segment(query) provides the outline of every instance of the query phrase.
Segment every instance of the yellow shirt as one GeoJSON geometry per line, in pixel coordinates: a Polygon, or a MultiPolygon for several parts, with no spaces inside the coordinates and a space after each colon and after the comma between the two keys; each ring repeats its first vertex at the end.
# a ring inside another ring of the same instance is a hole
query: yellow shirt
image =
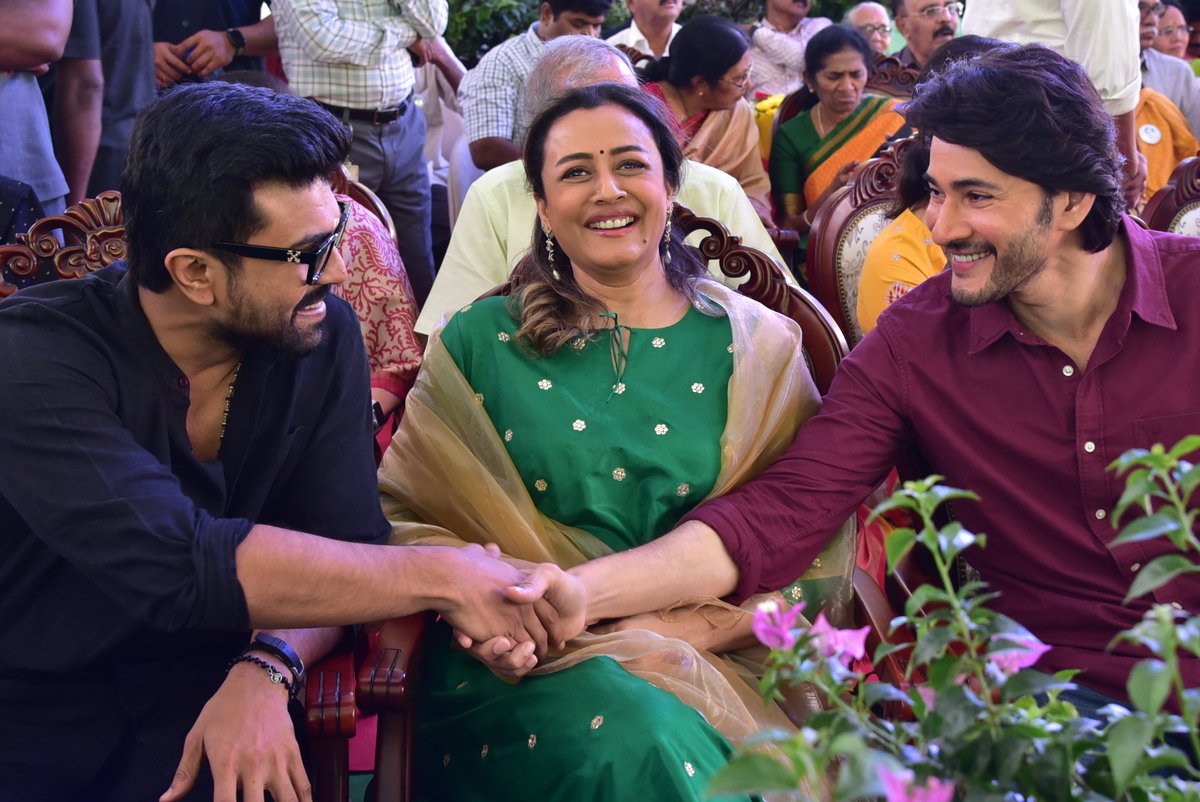
{"type": "Polygon", "coordinates": [[[947,263],[942,248],[933,243],[930,232],[921,218],[906,209],[880,233],[868,250],[858,288],[857,317],[864,334],[874,328],[878,317],[886,307],[926,279],[940,272],[947,263]]]}
{"type": "Polygon", "coordinates": [[[1153,90],[1142,88],[1136,113],[1137,137],[1138,148],[1147,161],[1147,184],[1142,200],[1143,205],[1159,189],[1166,184],[1177,164],[1185,158],[1196,155],[1200,147],[1185,118],[1176,106],[1165,96],[1153,90]]]}

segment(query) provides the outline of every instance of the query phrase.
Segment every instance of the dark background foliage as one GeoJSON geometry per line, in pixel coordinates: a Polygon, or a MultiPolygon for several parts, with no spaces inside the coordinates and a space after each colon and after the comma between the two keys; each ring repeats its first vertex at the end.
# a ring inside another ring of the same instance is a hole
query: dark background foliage
{"type": "MultiPolygon", "coordinates": [[[[450,0],[450,17],[445,36],[450,45],[468,67],[473,67],[481,56],[491,48],[525,29],[537,18],[538,4],[530,0],[450,0]]],[[[696,0],[685,6],[680,18],[681,23],[695,14],[716,13],[738,21],[749,21],[762,15],[763,0],[696,0]]],[[[810,16],[827,16],[839,22],[845,9],[858,0],[815,0],[810,16]]],[[[624,0],[613,0],[613,6],[606,20],[606,28],[618,28],[628,20],[628,13],[624,0]]]]}

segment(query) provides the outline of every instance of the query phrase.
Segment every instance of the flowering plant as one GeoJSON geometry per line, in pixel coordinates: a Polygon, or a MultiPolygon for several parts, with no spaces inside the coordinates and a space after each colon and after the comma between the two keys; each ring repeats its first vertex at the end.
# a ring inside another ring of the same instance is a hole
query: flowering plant
{"type": "MultiPolygon", "coordinates": [[[[767,602],[754,614],[754,634],[772,650],[760,688],[765,701],[782,698],[783,687],[808,682],[827,702],[826,709],[807,718],[797,733],[769,730],[746,740],[710,784],[709,794],[791,792],[791,799],[836,800],[883,798],[890,802],[948,802],[952,800],[1111,800],[1200,802],[1200,772],[1186,754],[1200,755],[1200,688],[1185,688],[1179,669],[1180,653],[1200,657],[1200,617],[1165,604],[1152,605],[1141,622],[1115,639],[1140,645],[1149,656],[1135,665],[1126,684],[1132,707],[1104,707],[1104,722],[1085,717],[1059,695],[1072,687],[1072,670],[1048,675],[1031,668],[1049,648],[1017,622],[991,610],[985,584],[973,580],[957,588],[951,578],[953,563],[966,548],[985,545],[985,539],[952,522],[940,528],[933,523],[936,508],[951,500],[978,500],[973,493],[944,486],[936,476],[906,484],[872,513],[908,510],[919,525],[895,530],[885,543],[890,571],[918,545],[929,552],[938,581],[916,588],[891,628],[911,631],[913,642],[882,642],[874,653],[875,663],[902,653],[907,659],[904,677],[893,683],[874,680],[855,670],[853,660],[863,655],[867,630],[836,630],[819,614],[810,628],[799,623],[800,605],[784,611],[777,602],[767,602]],[[1171,696],[1181,715],[1166,709],[1171,696]]],[[[1200,481],[1200,467],[1182,458],[1200,448],[1200,437],[1190,437],[1171,448],[1128,451],[1109,467],[1126,476],[1126,487],[1111,517],[1115,524],[1128,510],[1142,513],[1122,529],[1111,545],[1166,536],[1178,551],[1150,561],[1138,574],[1127,601],[1188,573],[1200,572],[1196,517],[1188,502],[1200,481]]]]}

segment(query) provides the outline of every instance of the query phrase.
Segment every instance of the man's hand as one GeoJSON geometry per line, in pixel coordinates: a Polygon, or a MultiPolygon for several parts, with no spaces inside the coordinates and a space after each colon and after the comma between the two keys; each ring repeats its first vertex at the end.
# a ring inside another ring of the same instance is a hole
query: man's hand
{"type": "Polygon", "coordinates": [[[579,579],[551,563],[543,563],[532,567],[522,582],[507,589],[506,594],[510,601],[521,604],[532,604],[536,614],[549,636],[550,642],[557,649],[563,648],[567,641],[579,634],[586,626],[587,602],[587,590],[579,579]]]}
{"type": "Polygon", "coordinates": [[[190,71],[202,77],[206,77],[217,70],[228,66],[237,53],[227,33],[223,31],[201,30],[184,40],[175,49],[181,55],[185,54],[190,71]]]}
{"type": "Polygon", "coordinates": [[[181,79],[191,71],[188,64],[182,60],[176,50],[176,46],[166,42],[155,42],[153,46],[154,54],[156,83],[160,88],[168,87],[181,79]]]}
{"type": "MultiPolygon", "coordinates": [[[[273,685],[261,666],[242,662],[234,665],[221,687],[205,706],[185,741],[183,755],[171,785],[160,798],[160,802],[173,802],[183,797],[193,785],[203,758],[207,757],[214,780],[214,802],[236,802],[239,788],[244,802],[262,802],[267,790],[276,802],[312,802],[311,787],[302,763],[291,720],[287,711],[287,690],[281,685],[273,685]]],[[[288,669],[280,664],[277,668],[286,675],[288,669]]]]}
{"type": "Polygon", "coordinates": [[[419,39],[407,48],[416,58],[415,67],[420,67],[431,60],[431,46],[429,40],[419,39]]]}
{"type": "Polygon", "coordinates": [[[527,602],[509,600],[506,595],[507,588],[521,585],[525,580],[525,572],[499,559],[500,551],[491,544],[486,550],[475,544],[464,548],[447,550],[447,556],[453,561],[450,570],[452,585],[443,589],[450,601],[438,610],[461,635],[461,641],[467,646],[501,637],[506,638],[515,647],[532,641],[536,655],[544,655],[548,641],[547,631],[535,612],[532,598],[527,602]]]}
{"type": "Polygon", "coordinates": [[[1133,159],[1128,159],[1124,166],[1124,184],[1123,191],[1127,208],[1133,210],[1140,208],[1143,196],[1145,192],[1148,176],[1148,167],[1146,158],[1139,150],[1133,159]]]}

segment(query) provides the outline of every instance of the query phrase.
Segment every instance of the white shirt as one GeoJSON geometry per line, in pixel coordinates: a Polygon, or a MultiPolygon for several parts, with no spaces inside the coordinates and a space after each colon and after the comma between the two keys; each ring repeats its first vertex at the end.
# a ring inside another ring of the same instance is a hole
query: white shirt
{"type": "Polygon", "coordinates": [[[764,19],[759,27],[753,31],[751,52],[753,75],[753,92],[770,95],[791,93],[801,86],[804,67],[804,54],[807,43],[816,33],[832,24],[831,20],[823,17],[813,18],[805,17],[796,27],[789,31],[778,30],[771,22],[764,19]]]}
{"type": "Polygon", "coordinates": [[[968,3],[962,22],[961,32],[1024,44],[1037,43],[1045,45],[1082,65],[1102,98],[1109,113],[1115,116],[1134,111],[1138,102],[1141,84],[1139,53],[1140,20],[1136,4],[1128,0],[976,0],[968,3]]]}
{"type": "MultiPolygon", "coordinates": [[[[661,56],[653,52],[652,48],[645,35],[638,27],[635,21],[631,21],[629,27],[618,32],[605,41],[615,46],[623,45],[656,58],[661,56]]],[[[666,49],[662,56],[668,55],[671,43],[682,26],[675,22],[672,26],[666,49]]]]}
{"type": "MultiPolygon", "coordinates": [[[[430,334],[448,316],[508,279],[512,270],[529,249],[536,219],[536,206],[526,183],[523,163],[517,160],[488,171],[470,187],[456,222],[446,254],[415,326],[417,333],[430,334]]],[[[687,161],[682,184],[677,196],[678,201],[699,215],[718,219],[747,245],[764,252],[778,264],[789,284],[796,286],[795,278],[783,266],[783,260],[738,182],[719,170],[694,161],[687,161]]],[[[738,283],[723,275],[715,262],[710,264],[710,274],[730,285],[738,283]]],[[[694,246],[706,235],[701,232],[691,234],[687,241],[694,246]]]]}

